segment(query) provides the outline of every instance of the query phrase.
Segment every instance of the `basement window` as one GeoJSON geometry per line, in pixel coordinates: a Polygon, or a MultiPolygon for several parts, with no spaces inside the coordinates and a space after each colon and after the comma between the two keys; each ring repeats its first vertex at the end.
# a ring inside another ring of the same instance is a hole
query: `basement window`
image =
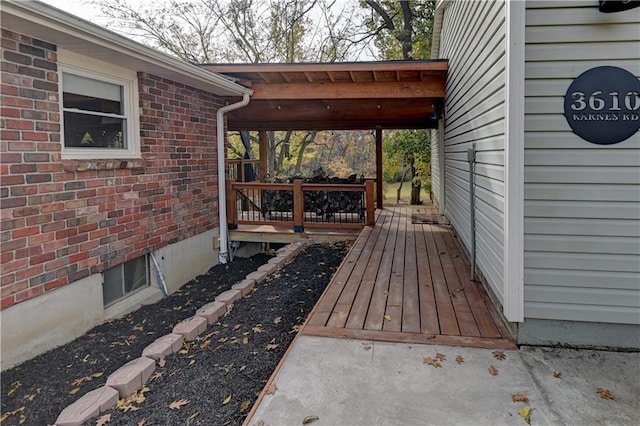
{"type": "Polygon", "coordinates": [[[104,271],[103,275],[104,279],[103,286],[103,302],[105,307],[114,303],[140,290],[149,286],[149,267],[147,255],[145,255],[121,264],[104,271]]]}

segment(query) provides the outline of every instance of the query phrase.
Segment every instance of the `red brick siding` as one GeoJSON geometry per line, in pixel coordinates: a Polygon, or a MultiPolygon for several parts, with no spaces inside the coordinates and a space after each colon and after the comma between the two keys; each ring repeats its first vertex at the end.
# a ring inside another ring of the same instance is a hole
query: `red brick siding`
{"type": "Polygon", "coordinates": [[[142,160],[61,161],[60,114],[56,46],[26,36],[2,30],[2,110],[0,156],[1,189],[0,198],[0,239],[2,260],[0,305],[2,309],[162,247],[207,231],[218,225],[216,138],[216,111],[224,102],[214,95],[148,74],[139,74],[140,128],[142,160]]]}

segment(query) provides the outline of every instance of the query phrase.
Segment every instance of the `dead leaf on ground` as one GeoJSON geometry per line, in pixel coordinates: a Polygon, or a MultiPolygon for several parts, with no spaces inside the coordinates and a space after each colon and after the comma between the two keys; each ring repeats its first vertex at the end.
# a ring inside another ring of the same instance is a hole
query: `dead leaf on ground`
{"type": "Polygon", "coordinates": [[[159,367],[163,368],[166,364],[166,362],[165,358],[160,358],[160,360],[158,362],[159,367]]]}
{"type": "Polygon", "coordinates": [[[443,354],[438,352],[435,357],[437,359],[441,361],[445,361],[446,359],[446,355],[443,354]]]}
{"type": "Polygon", "coordinates": [[[527,390],[523,392],[517,393],[516,394],[512,394],[512,400],[514,403],[519,402],[527,402],[528,400],[527,390]]]}
{"type": "Polygon", "coordinates": [[[145,418],[141,419],[138,423],[137,426],[145,426],[147,422],[147,418],[145,418]]]}
{"type": "Polygon", "coordinates": [[[188,417],[188,419],[186,420],[190,421],[194,419],[200,415],[200,412],[196,412],[192,414],[188,417]]]}
{"type": "Polygon", "coordinates": [[[80,388],[76,388],[72,389],[69,393],[71,395],[73,395],[79,392],[80,388]]]}
{"type": "Polygon", "coordinates": [[[268,296],[266,299],[266,300],[271,301],[273,301],[279,298],[279,296],[275,295],[271,296],[268,296]]]}
{"type": "Polygon", "coordinates": [[[460,355],[457,355],[456,357],[456,361],[458,364],[462,364],[464,362],[464,358],[460,355]]]}
{"type": "Polygon", "coordinates": [[[21,387],[22,385],[23,384],[19,381],[15,381],[17,382],[12,383],[10,390],[7,392],[7,396],[10,396],[17,391],[17,389],[21,387]]]}
{"type": "Polygon", "coordinates": [[[150,375],[149,382],[150,382],[154,380],[158,379],[162,377],[163,373],[159,372],[155,372],[151,377],[150,375]]]}
{"type": "Polygon", "coordinates": [[[319,420],[319,417],[316,415],[309,415],[311,416],[307,416],[304,418],[302,423],[303,425],[308,424],[317,420],[319,420]]]}
{"type": "Polygon", "coordinates": [[[489,370],[490,374],[494,376],[498,375],[498,369],[497,369],[492,365],[491,365],[488,370],[489,370]]]}
{"type": "Polygon", "coordinates": [[[363,349],[366,350],[370,350],[372,347],[372,343],[370,342],[362,342],[363,349]]]}
{"type": "Polygon", "coordinates": [[[23,412],[26,408],[27,407],[23,406],[17,409],[3,414],[0,418],[0,423],[4,422],[7,418],[17,415],[23,412]]]}
{"type": "Polygon", "coordinates": [[[267,388],[266,387],[265,394],[272,395],[270,394],[275,394],[275,393],[277,390],[278,389],[275,383],[271,383],[267,388]]]}
{"type": "Polygon", "coordinates": [[[384,320],[389,321],[393,320],[392,319],[390,315],[384,315],[384,320]]]}
{"type": "Polygon", "coordinates": [[[561,372],[554,371],[553,376],[558,379],[561,378],[561,372]]]}
{"type": "Polygon", "coordinates": [[[229,403],[232,399],[232,395],[227,396],[223,401],[222,404],[225,405],[229,403]]]}
{"type": "Polygon", "coordinates": [[[258,426],[265,426],[265,422],[262,420],[260,420],[257,425],[258,426]]]}
{"type": "Polygon", "coordinates": [[[530,415],[531,417],[531,409],[530,405],[526,405],[517,411],[518,415],[522,417],[528,425],[531,421],[530,415]]]}
{"type": "Polygon", "coordinates": [[[428,357],[423,359],[423,364],[426,364],[434,366],[435,368],[439,368],[442,367],[441,363],[437,360],[430,357],[428,357]]]}
{"type": "Polygon", "coordinates": [[[252,328],[252,331],[255,333],[264,333],[265,331],[261,324],[258,324],[252,328]]]}
{"type": "Polygon", "coordinates": [[[268,351],[275,349],[280,346],[279,345],[279,344],[270,343],[266,345],[265,349],[268,351]]]}
{"type": "Polygon", "coordinates": [[[243,412],[247,410],[250,406],[250,401],[246,400],[242,402],[240,406],[240,412],[243,412]]]}
{"type": "Polygon", "coordinates": [[[143,331],[144,329],[144,327],[137,325],[132,328],[133,331],[143,331]]]}
{"type": "Polygon", "coordinates": [[[492,352],[492,353],[495,359],[502,360],[506,359],[506,355],[504,352],[497,350],[495,351],[492,352]]]}
{"type": "Polygon", "coordinates": [[[96,422],[96,426],[103,426],[111,420],[111,414],[105,414],[97,419],[96,422]]]}
{"type": "Polygon", "coordinates": [[[451,298],[456,299],[457,299],[457,298],[456,294],[452,291],[450,291],[449,294],[451,298]]]}
{"type": "Polygon", "coordinates": [[[200,345],[201,349],[205,349],[209,348],[211,344],[211,340],[209,339],[208,339],[200,345]]]}
{"type": "Polygon", "coordinates": [[[184,406],[188,404],[189,404],[190,400],[185,399],[181,399],[179,400],[173,401],[173,402],[169,404],[169,408],[173,410],[178,410],[180,409],[184,406]]]}
{"type": "Polygon", "coordinates": [[[274,318],[273,322],[275,323],[273,324],[278,324],[282,322],[282,318],[283,317],[279,316],[275,318],[274,318]]]}
{"type": "Polygon", "coordinates": [[[611,399],[611,400],[615,399],[615,396],[614,395],[610,390],[602,388],[597,388],[597,392],[600,397],[604,399],[611,399]]]}
{"type": "Polygon", "coordinates": [[[241,328],[242,326],[242,324],[237,324],[233,326],[233,330],[237,330],[241,328]]]}
{"type": "Polygon", "coordinates": [[[105,372],[98,372],[100,373],[95,373],[87,376],[76,379],[72,382],[72,386],[78,386],[83,383],[86,382],[93,380],[95,378],[101,377],[104,373],[105,372]]]}
{"type": "Polygon", "coordinates": [[[462,287],[458,287],[460,288],[456,288],[456,292],[460,292],[464,290],[464,288],[462,287]]]}

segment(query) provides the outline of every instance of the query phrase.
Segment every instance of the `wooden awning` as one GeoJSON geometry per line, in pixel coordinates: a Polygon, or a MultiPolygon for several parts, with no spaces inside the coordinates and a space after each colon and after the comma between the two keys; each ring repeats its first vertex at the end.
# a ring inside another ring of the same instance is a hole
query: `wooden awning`
{"type": "Polygon", "coordinates": [[[201,65],[204,69],[225,75],[237,82],[252,89],[254,93],[248,106],[228,113],[228,130],[309,130],[402,129],[435,128],[444,102],[446,73],[448,68],[447,60],[407,61],[336,63],[269,64],[213,64],[201,65]]]}

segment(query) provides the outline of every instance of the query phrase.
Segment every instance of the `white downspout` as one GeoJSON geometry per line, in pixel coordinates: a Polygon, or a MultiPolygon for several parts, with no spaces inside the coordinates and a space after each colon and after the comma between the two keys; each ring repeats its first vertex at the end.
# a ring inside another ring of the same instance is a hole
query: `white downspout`
{"type": "Polygon", "coordinates": [[[226,154],[224,132],[225,128],[223,115],[227,112],[241,108],[245,106],[249,103],[252,92],[248,91],[243,93],[243,99],[239,102],[222,107],[218,109],[216,118],[217,130],[218,177],[219,206],[219,231],[220,235],[219,262],[223,264],[227,264],[228,250],[228,230],[226,212],[226,184],[225,161],[225,152],[226,154]]]}

